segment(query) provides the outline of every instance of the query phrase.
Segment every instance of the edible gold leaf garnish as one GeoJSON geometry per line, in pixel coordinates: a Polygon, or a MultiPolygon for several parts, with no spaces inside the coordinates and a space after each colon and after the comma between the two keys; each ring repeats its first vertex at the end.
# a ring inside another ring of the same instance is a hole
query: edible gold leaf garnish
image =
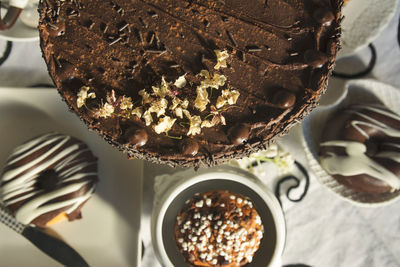
{"type": "Polygon", "coordinates": [[[185,77],[186,74],[181,76],[175,81],[174,85],[176,86],[176,87],[180,89],[186,86],[187,82],[186,78],[185,77]]]}
{"type": "Polygon", "coordinates": [[[131,111],[132,116],[133,115],[135,115],[140,118],[141,118],[143,114],[143,109],[142,107],[138,107],[136,108],[131,111]]]}
{"type": "MultiPolygon", "coordinates": [[[[181,93],[179,89],[186,88],[188,82],[185,78],[186,74],[179,76],[175,81],[167,82],[164,76],[161,77],[161,81],[150,88],[146,88],[139,91],[140,99],[133,104],[132,97],[122,96],[117,96],[114,90],[107,93],[106,99],[106,103],[101,105],[96,111],[97,116],[104,118],[110,117],[112,115],[130,119],[134,115],[145,122],[146,126],[152,126],[156,133],[164,133],[169,137],[178,139],[183,137],[177,137],[169,136],[168,132],[173,126],[177,119],[182,119],[179,123],[182,127],[188,128],[187,136],[194,136],[200,134],[202,128],[208,128],[213,127],[219,124],[227,124],[220,108],[228,105],[232,105],[236,103],[240,95],[238,91],[225,89],[221,91],[221,95],[217,99],[216,103],[212,103],[210,110],[210,114],[203,119],[199,115],[191,114],[194,108],[202,112],[206,110],[212,95],[213,89],[221,89],[226,83],[227,77],[221,74],[202,70],[199,72],[200,82],[196,88],[196,100],[190,105],[189,99],[181,99],[177,96],[181,93]],[[156,122],[156,116],[159,118],[156,122]]],[[[213,69],[218,70],[227,67],[227,62],[229,55],[226,50],[215,50],[217,62],[213,69]]],[[[85,101],[89,98],[96,98],[95,92],[89,92],[90,88],[85,86],[78,92],[77,105],[79,108],[85,105],[85,101]]]]}
{"type": "Polygon", "coordinates": [[[98,112],[99,117],[106,118],[111,116],[114,112],[114,108],[111,104],[107,103],[104,103],[100,108],[98,112]]]}
{"type": "Polygon", "coordinates": [[[165,98],[167,96],[171,94],[170,87],[169,89],[169,85],[166,81],[164,77],[162,77],[161,83],[159,87],[155,86],[152,87],[154,97],[155,96],[157,96],[161,98],[165,98]]]}
{"type": "Polygon", "coordinates": [[[153,100],[153,99],[150,95],[150,94],[145,91],[145,89],[142,90],[141,91],[140,89],[139,94],[142,98],[142,105],[144,105],[152,102],[153,100]]]}
{"type": "Polygon", "coordinates": [[[182,101],[182,100],[177,97],[176,97],[172,99],[172,104],[169,109],[173,111],[177,117],[181,118],[182,120],[183,116],[183,110],[186,110],[189,104],[189,101],[186,99],[182,101]]]}
{"type": "Polygon", "coordinates": [[[151,124],[153,121],[153,119],[149,110],[148,110],[144,112],[142,116],[143,119],[145,119],[146,126],[152,125],[151,124]]]}
{"type": "Polygon", "coordinates": [[[227,66],[226,60],[229,58],[229,55],[227,51],[225,50],[222,51],[218,50],[214,50],[215,53],[217,58],[217,63],[214,67],[214,69],[219,70],[221,68],[226,68],[227,66]]]}
{"type": "Polygon", "coordinates": [[[204,120],[201,124],[201,128],[210,128],[214,126],[214,124],[212,124],[212,122],[208,120],[204,120]]]}
{"type": "Polygon", "coordinates": [[[195,100],[195,107],[201,111],[203,111],[206,109],[207,105],[210,101],[208,98],[208,93],[206,89],[199,86],[196,90],[197,92],[197,96],[195,100]]]}
{"type": "Polygon", "coordinates": [[[224,75],[221,75],[217,73],[215,73],[212,75],[206,70],[201,70],[199,75],[203,77],[204,78],[201,82],[200,86],[198,86],[205,89],[210,88],[219,89],[219,87],[224,86],[227,79],[224,75]]]}
{"type": "Polygon", "coordinates": [[[89,98],[93,98],[92,99],[96,98],[96,96],[94,92],[88,93],[88,92],[90,89],[90,87],[86,86],[82,86],[80,89],[80,90],[77,95],[77,107],[80,108],[86,104],[86,100],[89,98]]]}
{"type": "Polygon", "coordinates": [[[132,109],[133,106],[132,99],[133,98],[129,97],[123,96],[121,100],[120,107],[120,109],[124,110],[131,109],[132,109]]]}
{"type": "Polygon", "coordinates": [[[220,108],[226,105],[227,104],[232,105],[236,104],[237,100],[240,95],[240,94],[238,91],[234,90],[231,91],[227,89],[226,90],[222,90],[222,92],[221,96],[218,97],[216,105],[217,108],[220,108]]]}
{"type": "Polygon", "coordinates": [[[192,116],[189,111],[185,110],[184,112],[186,117],[189,119],[189,125],[190,123],[189,129],[187,133],[188,136],[193,135],[193,136],[201,133],[201,126],[202,122],[201,117],[196,115],[192,116]]]}
{"type": "Polygon", "coordinates": [[[166,109],[168,106],[168,101],[164,98],[162,98],[158,100],[153,102],[148,110],[151,113],[156,113],[158,118],[160,116],[165,114],[166,109]]]}
{"type": "Polygon", "coordinates": [[[211,120],[211,124],[214,126],[220,123],[223,125],[226,125],[225,117],[222,115],[221,111],[216,109],[215,106],[212,105],[211,108],[211,114],[213,115],[213,119],[211,120]]]}
{"type": "Polygon", "coordinates": [[[153,127],[156,133],[159,134],[163,133],[163,132],[167,133],[172,127],[174,124],[176,120],[168,116],[163,116],[165,117],[160,118],[157,124],[153,127]]]}

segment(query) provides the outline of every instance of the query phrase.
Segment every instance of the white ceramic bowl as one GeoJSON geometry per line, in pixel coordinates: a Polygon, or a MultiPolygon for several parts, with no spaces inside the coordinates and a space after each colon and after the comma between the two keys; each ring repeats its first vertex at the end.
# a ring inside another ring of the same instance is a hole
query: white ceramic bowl
{"type": "Polygon", "coordinates": [[[286,234],[285,222],[282,210],[275,196],[259,182],[257,178],[248,172],[228,166],[222,166],[196,171],[190,169],[177,174],[183,178],[166,190],[158,203],[153,210],[151,225],[153,246],[157,257],[164,266],[172,266],[176,267],[187,266],[183,257],[180,253],[175,242],[173,230],[176,218],[185,201],[192,197],[196,193],[214,190],[227,190],[241,194],[250,198],[261,217],[264,227],[264,235],[259,249],[254,256],[251,266],[259,267],[272,266],[280,266],[282,253],[283,253],[286,234]]]}

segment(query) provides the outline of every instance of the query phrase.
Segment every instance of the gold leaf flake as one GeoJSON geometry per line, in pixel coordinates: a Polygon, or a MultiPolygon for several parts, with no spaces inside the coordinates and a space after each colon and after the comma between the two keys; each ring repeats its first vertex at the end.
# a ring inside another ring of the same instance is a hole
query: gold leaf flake
{"type": "Polygon", "coordinates": [[[226,68],[227,66],[226,60],[229,58],[229,55],[227,51],[225,50],[222,51],[218,50],[214,50],[215,53],[217,58],[217,63],[214,67],[214,69],[219,70],[221,68],[226,68]]]}
{"type": "Polygon", "coordinates": [[[200,116],[194,115],[196,116],[191,116],[191,115],[189,111],[185,110],[184,113],[185,115],[189,120],[190,125],[189,130],[187,134],[188,136],[193,135],[193,136],[201,133],[201,127],[202,121],[200,116]]]}
{"type": "Polygon", "coordinates": [[[214,126],[216,125],[212,124],[212,122],[208,120],[204,120],[201,124],[201,128],[210,128],[214,126]]]}
{"type": "Polygon", "coordinates": [[[104,103],[106,104],[102,104],[104,105],[100,107],[99,112],[99,116],[105,118],[109,117],[113,114],[114,110],[114,108],[111,104],[107,103],[104,103]]]}
{"type": "Polygon", "coordinates": [[[201,82],[200,85],[201,88],[207,89],[205,88],[210,88],[219,89],[219,87],[224,86],[227,79],[224,75],[221,75],[216,73],[211,76],[209,72],[206,70],[201,70],[200,74],[198,74],[204,78],[201,82]]]}
{"type": "Polygon", "coordinates": [[[173,111],[177,117],[182,118],[183,118],[183,110],[188,108],[189,102],[186,98],[184,101],[183,101],[177,97],[176,97],[172,99],[172,104],[169,109],[173,111]]]}
{"type": "Polygon", "coordinates": [[[199,86],[196,90],[197,92],[197,96],[195,100],[195,107],[201,111],[203,111],[206,109],[207,105],[210,101],[208,98],[208,93],[206,89],[199,86]]]}
{"type": "Polygon", "coordinates": [[[216,107],[212,105],[211,108],[211,113],[213,116],[213,120],[212,118],[211,124],[214,126],[220,123],[223,125],[227,125],[226,124],[225,118],[220,111],[216,109],[216,107]]]}
{"type": "Polygon", "coordinates": [[[186,74],[181,76],[175,81],[174,85],[178,88],[182,88],[186,86],[187,82],[186,78],[185,77],[186,74]]]}
{"type": "Polygon", "coordinates": [[[171,129],[174,124],[176,120],[168,116],[165,116],[161,118],[160,119],[158,123],[158,124],[153,127],[156,133],[159,134],[164,133],[162,132],[167,132],[171,129]]]}
{"type": "Polygon", "coordinates": [[[152,102],[153,100],[153,99],[150,95],[150,94],[145,91],[145,89],[142,90],[141,91],[140,89],[139,94],[142,98],[142,104],[144,105],[152,102]]]}
{"type": "Polygon", "coordinates": [[[166,81],[164,77],[162,77],[161,85],[159,87],[155,86],[152,86],[153,94],[155,96],[157,96],[161,98],[165,98],[166,96],[171,94],[169,87],[169,85],[166,81]]]}
{"type": "Polygon", "coordinates": [[[88,94],[88,92],[90,89],[90,87],[86,86],[82,86],[80,89],[80,90],[77,95],[77,107],[80,108],[85,105],[87,99],[90,98],[96,98],[96,96],[94,92],[92,92],[88,94]]]}
{"type": "Polygon", "coordinates": [[[157,113],[157,117],[161,117],[160,116],[165,114],[166,109],[168,106],[168,101],[164,98],[160,99],[156,101],[153,101],[148,111],[152,113],[157,113]]]}
{"type": "Polygon", "coordinates": [[[240,94],[238,91],[234,90],[231,91],[227,89],[226,90],[222,90],[221,96],[218,97],[216,105],[217,108],[220,108],[226,105],[227,104],[231,105],[236,104],[237,100],[240,95],[240,94]]]}
{"type": "Polygon", "coordinates": [[[129,97],[123,96],[120,104],[120,108],[123,110],[130,109],[132,109],[133,106],[132,99],[133,98],[129,97]]]}
{"type": "Polygon", "coordinates": [[[138,107],[134,109],[133,109],[131,113],[132,115],[136,115],[137,117],[141,118],[143,114],[143,109],[142,107],[138,107]]]}
{"type": "Polygon", "coordinates": [[[142,116],[145,120],[146,126],[152,125],[151,124],[153,121],[153,119],[149,110],[148,110],[144,112],[142,116]]]}

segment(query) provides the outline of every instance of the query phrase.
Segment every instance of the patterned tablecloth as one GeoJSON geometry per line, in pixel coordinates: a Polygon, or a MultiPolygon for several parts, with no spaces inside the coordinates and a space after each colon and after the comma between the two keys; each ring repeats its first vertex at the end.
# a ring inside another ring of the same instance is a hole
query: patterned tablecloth
{"type": "MultiPolygon", "coordinates": [[[[283,260],[284,265],[301,263],[312,266],[353,266],[383,266],[387,267],[400,266],[400,201],[384,207],[376,208],[360,208],[340,199],[319,184],[311,172],[311,184],[307,195],[300,203],[293,203],[283,197],[282,202],[287,224],[287,240],[283,260]]],[[[31,43],[14,43],[9,57],[0,67],[0,86],[15,87],[27,87],[52,83],[41,55],[38,42],[31,43]]],[[[377,53],[377,60],[373,71],[364,78],[372,78],[400,88],[400,66],[399,9],[388,26],[374,42],[377,53]]],[[[150,229],[150,218],[153,196],[153,182],[156,175],[174,172],[170,168],[145,162],[145,176],[142,227],[142,238],[146,248],[141,266],[155,267],[159,265],[151,248],[150,229]]],[[[354,56],[338,60],[336,71],[344,73],[353,73],[363,69],[367,66],[370,59],[370,51],[366,48],[354,56]]],[[[299,125],[293,129],[288,136],[281,139],[281,143],[298,161],[307,166],[307,162],[300,142],[301,130],[299,125]]],[[[327,94],[321,99],[321,104],[331,103],[342,91],[347,80],[331,78],[327,94]]],[[[265,177],[259,177],[272,187],[275,182],[265,177]]],[[[0,51],[5,50],[7,45],[6,41],[0,41],[0,51]]]]}

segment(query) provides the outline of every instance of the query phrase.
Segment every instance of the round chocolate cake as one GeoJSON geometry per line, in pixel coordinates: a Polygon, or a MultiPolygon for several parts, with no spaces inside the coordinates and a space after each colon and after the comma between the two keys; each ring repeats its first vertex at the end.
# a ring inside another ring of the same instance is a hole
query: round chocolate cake
{"type": "Polygon", "coordinates": [[[243,266],[251,262],[255,253],[258,249],[262,238],[264,230],[261,219],[250,199],[238,194],[227,191],[219,190],[220,191],[206,192],[201,194],[197,194],[192,198],[188,200],[177,217],[174,230],[176,242],[179,250],[191,266],[221,266],[230,267],[243,266]]]}
{"type": "Polygon", "coordinates": [[[383,106],[365,105],[354,105],[339,111],[327,122],[322,137],[322,141],[320,145],[320,158],[321,166],[334,178],[340,183],[356,191],[373,194],[391,192],[400,189],[400,116],[390,111],[383,106]]]}
{"type": "Polygon", "coordinates": [[[18,221],[25,224],[34,224],[40,227],[45,227],[65,219],[70,221],[81,218],[81,208],[94,192],[97,179],[97,159],[92,153],[87,145],[75,138],[55,133],[49,133],[30,140],[15,149],[8,159],[0,180],[0,200],[15,216],[18,221]]]}
{"type": "Polygon", "coordinates": [[[132,158],[142,158],[175,166],[210,166],[247,155],[259,149],[265,149],[273,139],[286,132],[313,109],[326,87],[338,48],[342,0],[301,0],[251,1],[229,0],[220,1],[102,0],[42,0],[39,6],[41,47],[49,72],[62,96],[69,106],[88,126],[132,158]]]}

